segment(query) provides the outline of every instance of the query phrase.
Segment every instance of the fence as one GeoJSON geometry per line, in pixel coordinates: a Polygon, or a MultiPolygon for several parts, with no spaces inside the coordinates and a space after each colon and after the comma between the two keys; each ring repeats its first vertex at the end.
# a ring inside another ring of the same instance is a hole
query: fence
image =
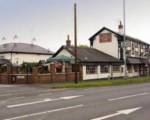
{"type": "MultiPolygon", "coordinates": [[[[71,82],[75,80],[75,73],[69,70],[67,66],[65,69],[66,69],[64,73],[56,73],[55,71],[55,67],[52,63],[50,69],[50,73],[42,74],[38,73],[36,69],[33,70],[32,74],[10,74],[10,72],[5,72],[7,73],[0,74],[0,84],[41,84],[52,83],[67,82],[71,82]]],[[[78,80],[82,80],[82,69],[80,69],[80,71],[78,73],[78,80]]]]}

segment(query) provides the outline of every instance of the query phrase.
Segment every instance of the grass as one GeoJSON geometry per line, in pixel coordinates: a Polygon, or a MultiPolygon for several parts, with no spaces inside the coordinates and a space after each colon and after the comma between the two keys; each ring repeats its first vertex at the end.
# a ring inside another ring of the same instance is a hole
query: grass
{"type": "Polygon", "coordinates": [[[53,88],[85,88],[98,87],[113,86],[127,85],[131,84],[135,84],[146,83],[150,82],[150,76],[146,77],[142,77],[130,78],[122,79],[106,80],[100,80],[84,81],[77,83],[79,84],[69,83],[65,83],[59,84],[54,86],[53,88]]]}

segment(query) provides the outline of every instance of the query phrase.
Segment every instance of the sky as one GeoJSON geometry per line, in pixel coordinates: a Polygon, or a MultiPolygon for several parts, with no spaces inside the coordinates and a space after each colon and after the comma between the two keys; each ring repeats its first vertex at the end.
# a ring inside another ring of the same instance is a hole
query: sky
{"type": "MultiPolygon", "coordinates": [[[[78,38],[78,45],[84,44],[89,45],[89,38],[104,26],[105,26],[113,30],[118,31],[118,25],[120,20],[123,20],[123,7],[122,9],[123,0],[0,0],[0,43],[15,42],[20,42],[31,43],[32,39],[35,38],[34,44],[36,44],[51,50],[55,52],[58,49],[63,45],[64,45],[69,33],[72,44],[74,43],[74,36],[73,25],[74,27],[73,18],[73,4],[77,2],[77,18],[78,16],[77,22],[78,34],[77,32],[78,38]],[[13,39],[16,34],[18,37],[17,39],[13,39]],[[1,39],[5,36],[6,40],[1,39]]],[[[150,43],[149,26],[150,28],[150,0],[126,0],[126,30],[127,34],[133,37],[138,38],[146,42],[150,43]]]]}

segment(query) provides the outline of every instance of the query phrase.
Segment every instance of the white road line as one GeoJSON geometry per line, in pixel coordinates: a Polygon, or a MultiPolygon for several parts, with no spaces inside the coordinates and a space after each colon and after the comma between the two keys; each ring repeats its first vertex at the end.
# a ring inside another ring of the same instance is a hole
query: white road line
{"type": "Polygon", "coordinates": [[[11,118],[3,119],[4,120],[15,120],[23,118],[31,117],[40,115],[45,114],[56,112],[66,110],[78,108],[85,106],[82,104],[78,105],[62,108],[56,109],[47,111],[41,112],[30,114],[25,115],[11,118]]]}
{"type": "MultiPolygon", "coordinates": [[[[46,98],[44,100],[31,102],[19,104],[12,105],[8,105],[7,108],[11,108],[23,106],[35,104],[47,102],[53,101],[54,99],[46,98]]],[[[55,99],[55,100],[56,100],[57,99],[55,99]]]]}
{"type": "Polygon", "coordinates": [[[35,104],[48,102],[60,100],[68,100],[77,98],[82,96],[84,95],[77,95],[75,96],[71,96],[61,97],[56,99],[46,98],[43,100],[31,102],[24,103],[12,105],[8,105],[7,108],[21,107],[22,106],[31,105],[35,104]]]}
{"type": "Polygon", "coordinates": [[[82,96],[84,95],[75,95],[77,96],[73,96],[61,97],[59,98],[62,99],[67,100],[77,98],[82,96]]]}
{"type": "Polygon", "coordinates": [[[134,97],[147,95],[150,94],[146,92],[144,93],[143,93],[132,95],[120,97],[116,98],[108,99],[108,101],[113,101],[125,99],[129,98],[133,98],[134,97]]]}

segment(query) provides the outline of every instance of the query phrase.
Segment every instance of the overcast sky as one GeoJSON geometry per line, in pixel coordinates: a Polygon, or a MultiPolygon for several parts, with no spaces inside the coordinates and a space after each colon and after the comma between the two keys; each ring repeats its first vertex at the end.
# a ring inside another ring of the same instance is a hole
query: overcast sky
{"type": "MultiPolygon", "coordinates": [[[[98,31],[101,27],[105,26],[116,31],[120,20],[124,19],[123,18],[122,0],[0,0],[0,38],[4,37],[8,38],[4,42],[9,42],[13,40],[13,36],[16,34],[19,36],[17,42],[24,42],[31,43],[32,38],[36,38],[35,44],[40,45],[53,51],[56,51],[61,45],[65,44],[65,40],[67,39],[67,34],[69,34],[73,44],[73,3],[76,2],[78,6],[78,44],[85,44],[89,45],[88,38],[98,31]]],[[[140,39],[149,43],[150,43],[150,35],[149,31],[150,23],[150,0],[126,0],[127,4],[126,10],[127,17],[126,15],[127,34],[140,39]]],[[[1,42],[2,44],[2,39],[1,42]]]]}

